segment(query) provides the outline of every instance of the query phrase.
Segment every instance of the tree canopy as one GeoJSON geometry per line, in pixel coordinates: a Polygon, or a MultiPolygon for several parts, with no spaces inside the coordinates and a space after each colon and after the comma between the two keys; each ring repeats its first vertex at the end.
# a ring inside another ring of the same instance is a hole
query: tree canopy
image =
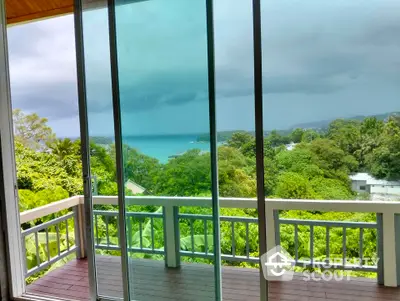
{"type": "MultiPolygon", "coordinates": [[[[400,117],[392,116],[386,120],[379,120],[373,117],[368,117],[361,121],[340,119],[334,121],[325,129],[305,129],[297,128],[290,131],[272,131],[265,135],[264,145],[265,185],[266,197],[272,198],[336,200],[357,199],[357,194],[351,190],[350,174],[358,172],[367,172],[380,179],[400,180],[400,117]]],[[[57,139],[52,130],[47,124],[47,120],[35,114],[25,114],[19,110],[14,110],[15,147],[20,205],[22,211],[41,206],[74,195],[82,194],[82,169],[79,139],[57,139]]],[[[129,145],[123,145],[124,165],[124,176],[126,181],[130,180],[144,187],[148,194],[158,196],[211,196],[211,154],[197,149],[190,150],[163,163],[157,159],[146,155],[129,145]]],[[[256,181],[255,136],[249,132],[239,131],[224,137],[228,139],[218,147],[218,175],[219,193],[221,197],[256,197],[256,181]]],[[[97,192],[101,195],[117,195],[115,151],[115,147],[111,139],[93,137],[90,144],[90,160],[91,174],[96,177],[97,192]]],[[[287,217],[301,218],[305,215],[309,218],[334,219],[339,217],[332,213],[302,213],[290,211],[281,213],[287,217]]],[[[220,214],[256,217],[256,211],[247,209],[229,209],[223,208],[220,214]]],[[[246,232],[243,225],[238,225],[237,254],[245,252],[244,236],[246,232]]],[[[200,235],[195,246],[201,249],[205,244],[203,226],[195,225],[195,231],[200,235]]],[[[249,229],[252,236],[250,244],[251,252],[257,252],[258,248],[256,227],[249,229]]],[[[348,214],[343,216],[347,220],[358,220],[371,221],[371,215],[348,214]]],[[[189,235],[190,227],[184,223],[182,227],[182,238],[181,245],[185,248],[191,247],[185,240],[185,234],[189,235]]],[[[290,250],[294,248],[285,237],[294,231],[286,226],[282,238],[283,244],[290,250]]],[[[181,208],[182,212],[208,214],[207,208],[181,208]]],[[[223,237],[230,235],[231,227],[221,223],[221,233],[223,237]]],[[[162,245],[162,223],[156,225],[156,235],[162,245]]],[[[220,247],[228,252],[231,246],[229,240],[223,239],[220,247]]],[[[116,225],[110,224],[109,232],[116,236],[117,230],[116,225]]],[[[303,229],[299,234],[307,245],[307,233],[303,229]]],[[[149,210],[156,211],[161,209],[136,207],[129,210],[149,210]]],[[[316,247],[316,254],[323,251],[323,245],[316,247]]],[[[349,242],[355,244],[356,240],[349,234],[349,242]]],[[[371,235],[364,239],[373,240],[375,236],[371,235]]],[[[102,210],[113,209],[103,205],[102,210]]],[[[101,232],[104,223],[99,220],[101,232]]],[[[39,224],[46,219],[33,222],[39,224]]],[[[368,252],[374,252],[372,245],[368,252]]],[[[316,231],[317,236],[325,235],[316,231]]],[[[332,240],[339,235],[334,233],[332,240]]],[[[302,255],[307,253],[304,249],[302,255]]]]}
{"type": "MultiPolygon", "coordinates": [[[[264,144],[265,156],[265,180],[266,196],[273,197],[317,198],[326,199],[348,199],[355,196],[350,187],[349,174],[365,170],[378,178],[387,179],[400,179],[400,119],[395,115],[385,121],[379,120],[373,117],[368,117],[361,121],[340,119],[333,121],[325,131],[297,128],[290,132],[271,131],[266,135],[264,144]],[[295,146],[290,149],[285,146],[290,142],[295,146]]],[[[69,195],[82,194],[80,140],[57,139],[45,119],[35,114],[26,114],[19,110],[14,110],[15,144],[19,188],[36,192],[46,189],[63,188],[69,195]]],[[[181,155],[171,159],[166,163],[161,163],[155,158],[150,157],[127,145],[123,145],[125,180],[131,180],[144,187],[149,194],[191,196],[211,194],[211,161],[209,153],[198,150],[190,150],[181,155]]],[[[227,141],[218,148],[219,191],[221,196],[234,197],[254,197],[256,193],[255,136],[249,132],[240,131],[232,133],[227,141]]],[[[96,176],[98,193],[117,195],[115,159],[115,149],[113,144],[96,144],[93,140],[90,145],[91,173],[96,176]]]]}

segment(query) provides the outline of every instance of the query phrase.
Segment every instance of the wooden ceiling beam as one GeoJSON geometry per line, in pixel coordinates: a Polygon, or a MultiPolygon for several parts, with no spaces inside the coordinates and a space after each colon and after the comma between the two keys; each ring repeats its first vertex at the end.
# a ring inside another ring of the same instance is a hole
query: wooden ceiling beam
{"type": "MultiPolygon", "coordinates": [[[[5,0],[6,4],[7,24],[9,25],[33,21],[73,13],[74,11],[74,0],[5,0]]],[[[85,9],[95,9],[107,7],[107,0],[85,0],[85,9]]],[[[141,2],[149,0],[120,0],[118,4],[122,5],[141,2]]]]}
{"type": "Polygon", "coordinates": [[[7,24],[10,25],[18,23],[30,22],[31,21],[43,19],[51,17],[54,17],[62,15],[69,14],[73,13],[74,9],[74,8],[73,4],[68,6],[56,8],[50,10],[42,11],[31,13],[7,17],[7,24]]]}

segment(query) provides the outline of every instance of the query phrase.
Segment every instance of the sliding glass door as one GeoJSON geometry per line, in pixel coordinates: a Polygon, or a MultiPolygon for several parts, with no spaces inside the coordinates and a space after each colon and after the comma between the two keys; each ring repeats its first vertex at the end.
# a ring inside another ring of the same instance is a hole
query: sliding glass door
{"type": "Polygon", "coordinates": [[[82,51],[84,48],[84,68],[86,104],[88,132],[87,140],[90,152],[91,204],[86,217],[93,222],[87,233],[92,236],[94,270],[92,274],[97,290],[92,292],[95,296],[139,300],[221,300],[217,165],[216,150],[213,46],[211,1],[201,0],[187,1],[183,0],[119,1],[97,2],[83,0],[82,18],[82,51]],[[115,178],[105,179],[96,164],[107,157],[112,159],[110,168],[115,168],[115,178]],[[119,284],[102,283],[111,276],[119,284]],[[110,155],[101,157],[102,152],[110,155]]]}
{"type": "Polygon", "coordinates": [[[208,187],[207,196],[211,196],[213,186],[212,161],[210,123],[210,77],[207,32],[207,8],[205,0],[188,1],[184,0],[163,0],[141,1],[130,4],[120,0],[115,0],[115,33],[115,40],[113,57],[117,58],[114,76],[118,77],[114,87],[118,94],[114,100],[120,103],[113,107],[120,119],[121,157],[125,198],[125,210],[129,288],[131,298],[137,300],[151,300],[168,297],[175,300],[215,300],[217,286],[215,272],[214,232],[218,229],[214,225],[218,223],[217,211],[213,212],[212,203],[190,201],[190,207],[178,202],[176,197],[199,197],[195,191],[185,191],[185,181],[197,181],[208,187]],[[198,227],[204,228],[204,222],[207,228],[205,236],[200,236],[209,254],[206,258],[196,258],[192,255],[197,251],[199,235],[194,233],[198,227]],[[199,152],[208,153],[203,162],[204,170],[190,170],[190,164],[199,152]],[[211,215],[208,220],[195,220],[192,214],[201,210],[211,215]],[[191,240],[189,248],[181,246],[181,241],[191,240]],[[155,202],[153,196],[171,196],[155,202]],[[181,251],[187,251],[187,257],[181,259],[181,251]],[[205,143],[196,143],[200,137],[205,143]],[[188,212],[186,217],[179,212],[188,212]],[[184,160],[189,164],[179,164],[184,160]],[[192,262],[189,266],[185,261],[192,262]]]}
{"type": "Polygon", "coordinates": [[[81,89],[80,101],[81,129],[82,142],[86,147],[88,162],[83,162],[84,173],[87,181],[85,196],[86,215],[88,230],[86,234],[88,245],[89,268],[91,293],[95,297],[100,296],[110,298],[123,298],[121,251],[118,232],[119,232],[118,213],[119,209],[118,198],[118,187],[115,175],[116,171],[115,164],[115,146],[114,121],[112,107],[112,83],[110,59],[108,16],[108,6],[107,1],[88,1],[82,0],[76,17],[81,17],[80,27],[81,31],[81,39],[77,38],[77,43],[81,43],[81,52],[82,60],[80,85],[85,84],[81,89]],[[108,197],[109,201],[103,200],[104,195],[108,197]]]}

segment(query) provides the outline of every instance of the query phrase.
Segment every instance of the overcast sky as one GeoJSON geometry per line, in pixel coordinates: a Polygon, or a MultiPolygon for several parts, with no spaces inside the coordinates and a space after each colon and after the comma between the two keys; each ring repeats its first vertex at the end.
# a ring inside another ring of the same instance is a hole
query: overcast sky
{"type": "MultiPolygon", "coordinates": [[[[263,39],[264,111],[265,129],[283,129],[299,123],[345,117],[400,111],[400,0],[351,0],[321,1],[263,0],[263,39]]],[[[172,2],[153,0],[117,8],[117,25],[120,86],[124,134],[173,134],[201,132],[208,130],[206,33],[204,1],[176,0],[172,2]]],[[[48,118],[51,126],[59,136],[79,136],[73,20],[71,15],[48,20],[11,27],[8,32],[13,106],[48,118]]],[[[252,129],[254,124],[253,99],[252,13],[251,0],[215,0],[215,50],[218,124],[219,130],[252,129]]],[[[112,135],[112,125],[110,75],[106,11],[93,11],[84,15],[90,130],[92,135],[112,135]]]]}

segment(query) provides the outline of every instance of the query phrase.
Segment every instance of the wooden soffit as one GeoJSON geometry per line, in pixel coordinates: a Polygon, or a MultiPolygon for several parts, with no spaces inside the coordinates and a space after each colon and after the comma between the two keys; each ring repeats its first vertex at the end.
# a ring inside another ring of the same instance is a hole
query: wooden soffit
{"type": "MultiPolygon", "coordinates": [[[[6,4],[7,25],[28,22],[52,17],[56,17],[62,15],[74,13],[74,0],[5,0],[6,4]]],[[[107,0],[82,0],[84,9],[99,9],[107,7],[107,0]]],[[[149,0],[118,0],[118,5],[122,5],[147,1],[149,0]]]]}
{"type": "Polygon", "coordinates": [[[57,16],[65,14],[73,13],[74,6],[73,4],[73,0],[5,0],[6,4],[7,23],[10,24],[20,23],[57,16]]]}

